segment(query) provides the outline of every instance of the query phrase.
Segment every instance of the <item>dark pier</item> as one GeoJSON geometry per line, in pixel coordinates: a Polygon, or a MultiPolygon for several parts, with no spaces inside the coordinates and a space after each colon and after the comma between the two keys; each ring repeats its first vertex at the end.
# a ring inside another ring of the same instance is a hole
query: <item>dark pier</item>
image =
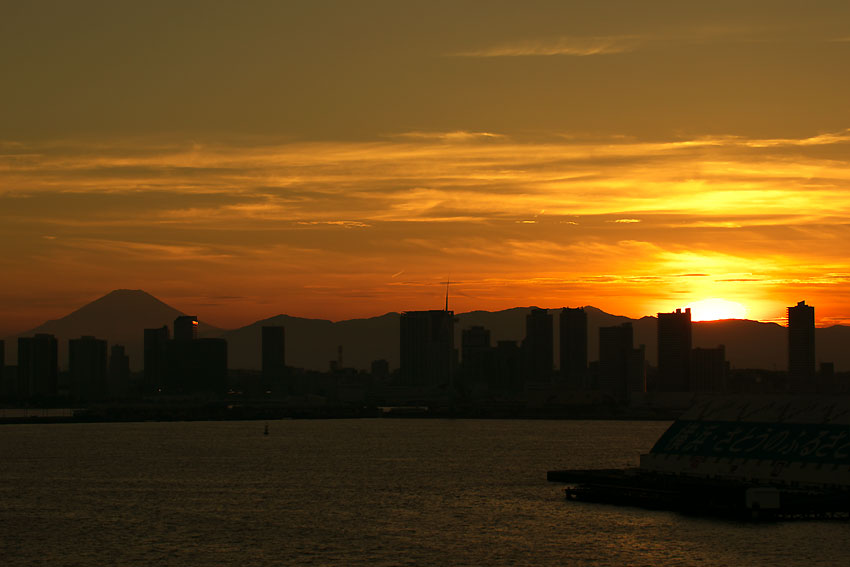
{"type": "Polygon", "coordinates": [[[597,503],[676,511],[684,514],[721,517],[746,520],[832,519],[850,519],[850,491],[842,488],[787,487],[717,478],[713,479],[651,472],[633,469],[555,470],[547,472],[547,480],[566,484],[565,495],[571,501],[597,503]]]}

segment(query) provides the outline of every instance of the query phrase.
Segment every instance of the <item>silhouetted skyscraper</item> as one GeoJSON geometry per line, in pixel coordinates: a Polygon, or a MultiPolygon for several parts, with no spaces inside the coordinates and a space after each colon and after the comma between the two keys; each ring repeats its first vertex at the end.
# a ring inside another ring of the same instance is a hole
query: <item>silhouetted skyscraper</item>
{"type": "Polygon", "coordinates": [[[410,311],[402,313],[400,319],[400,376],[403,382],[410,386],[447,388],[451,386],[454,356],[454,315],[452,311],[442,310],[431,310],[429,311],[410,311]]]}
{"type": "Polygon", "coordinates": [[[187,340],[198,340],[198,321],[197,316],[184,315],[182,316],[178,316],[174,321],[174,340],[182,341],[187,340]]]}
{"type": "Polygon", "coordinates": [[[812,390],[814,386],[813,380],[815,373],[815,328],[814,307],[806,305],[805,301],[799,301],[796,306],[787,308],[788,322],[788,367],[791,389],[798,392],[812,390]]]}
{"type": "Polygon", "coordinates": [[[372,378],[377,381],[386,381],[390,375],[389,362],[385,359],[378,359],[371,362],[370,368],[372,378]]]}
{"type": "Polygon", "coordinates": [[[522,391],[522,351],[516,341],[506,340],[502,340],[497,342],[495,350],[495,371],[489,381],[490,388],[498,391],[517,392],[522,391]]]}
{"type": "Polygon", "coordinates": [[[570,386],[578,386],[582,384],[587,371],[587,356],[588,342],[587,315],[583,308],[563,308],[560,313],[559,322],[560,362],[561,374],[570,386]]]}
{"type": "Polygon", "coordinates": [[[58,383],[58,342],[52,334],[37,334],[33,337],[19,337],[18,342],[18,398],[26,399],[34,397],[53,397],[57,395],[58,383]]]}
{"type": "Polygon", "coordinates": [[[688,307],[684,312],[680,308],[671,313],[658,313],[657,322],[658,362],[658,382],[657,387],[658,391],[677,392],[690,391],[690,356],[692,344],[692,334],[691,311],[688,307]]]}
{"type": "Polygon", "coordinates": [[[620,325],[599,328],[599,366],[598,389],[611,395],[617,400],[621,401],[627,398],[629,387],[629,371],[633,356],[633,328],[631,323],[624,323],[620,325]]]}
{"type": "Polygon", "coordinates": [[[691,391],[698,392],[721,392],[725,390],[728,373],[728,364],[725,359],[725,345],[720,345],[715,348],[692,348],[690,362],[691,366],[690,377],[691,391]]]}
{"type": "Polygon", "coordinates": [[[167,343],[166,354],[167,366],[165,384],[163,388],[164,393],[181,395],[202,393],[213,394],[224,394],[227,386],[227,341],[218,337],[193,340],[172,340],[167,343]]]}
{"type": "Polygon", "coordinates": [[[116,345],[111,346],[110,353],[108,375],[108,392],[110,397],[127,397],[130,393],[130,367],[129,356],[126,354],[124,345],[116,345]]]}
{"type": "Polygon", "coordinates": [[[525,376],[526,381],[541,382],[549,382],[553,376],[554,361],[553,316],[545,309],[534,308],[526,317],[526,335],[523,344],[526,371],[525,376]]]}
{"type": "Polygon", "coordinates": [[[285,328],[282,326],[262,326],[262,375],[266,386],[278,386],[285,377],[286,373],[285,348],[285,328]]]}
{"type": "Polygon", "coordinates": [[[0,340],[0,398],[3,398],[8,391],[8,386],[6,383],[6,377],[4,372],[5,366],[5,342],[2,340],[0,340]]]}
{"type": "Polygon", "coordinates": [[[86,401],[103,400],[107,395],[107,341],[97,339],[91,336],[84,336],[78,339],[69,339],[69,370],[73,395],[76,400],[86,401]]]}
{"type": "Polygon", "coordinates": [[[462,368],[464,380],[470,384],[487,382],[494,369],[494,354],[491,346],[490,331],[482,326],[474,326],[462,331],[461,351],[462,355],[462,368]]]}
{"type": "Polygon", "coordinates": [[[160,328],[148,329],[144,329],[144,383],[143,390],[147,393],[154,392],[161,388],[166,378],[167,366],[167,362],[166,351],[169,340],[169,331],[167,325],[160,328]]]}

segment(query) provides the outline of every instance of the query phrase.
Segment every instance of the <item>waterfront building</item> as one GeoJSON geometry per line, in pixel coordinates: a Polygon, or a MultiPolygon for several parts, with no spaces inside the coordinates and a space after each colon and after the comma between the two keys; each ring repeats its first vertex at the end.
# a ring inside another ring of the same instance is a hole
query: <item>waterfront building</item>
{"type": "Polygon", "coordinates": [[[588,347],[588,339],[587,314],[583,308],[562,308],[559,318],[560,367],[561,373],[567,384],[573,387],[578,387],[582,385],[586,377],[588,359],[587,355],[588,347]]]}
{"type": "Polygon", "coordinates": [[[58,392],[58,343],[54,335],[41,333],[30,337],[18,337],[18,383],[17,392],[20,399],[55,397],[58,392]]]}
{"type": "Polygon", "coordinates": [[[371,362],[370,367],[370,372],[373,379],[380,382],[384,382],[389,378],[390,374],[389,362],[385,359],[376,359],[371,362]]]}
{"type": "Polygon", "coordinates": [[[262,326],[262,340],[261,365],[263,381],[265,386],[272,389],[282,387],[286,376],[285,337],[285,328],[282,326],[262,326]]]}
{"type": "Polygon", "coordinates": [[[632,394],[641,393],[646,393],[647,374],[646,351],[644,344],[640,344],[637,348],[632,348],[629,354],[627,372],[627,396],[631,397],[632,394]]]}
{"type": "Polygon", "coordinates": [[[806,305],[805,301],[799,301],[796,306],[787,308],[788,328],[788,360],[789,386],[792,392],[805,392],[814,390],[815,360],[815,328],[814,307],[806,305]]]}
{"type": "Polygon", "coordinates": [[[124,345],[116,345],[111,346],[110,352],[108,372],[108,384],[107,389],[111,397],[125,398],[130,394],[130,367],[129,356],[126,354],[124,345]]]}
{"type": "Polygon", "coordinates": [[[207,393],[205,394],[223,394],[227,387],[227,341],[218,337],[193,340],[172,340],[167,343],[166,354],[166,377],[163,388],[164,393],[181,395],[207,393]]]}
{"type": "Polygon", "coordinates": [[[78,339],[69,339],[69,372],[71,380],[71,389],[74,399],[78,401],[93,401],[102,400],[107,397],[107,341],[98,339],[92,336],[84,336],[78,339]]]}
{"type": "Polygon", "coordinates": [[[599,327],[599,356],[597,388],[610,395],[616,400],[621,401],[627,398],[629,387],[629,368],[636,362],[632,359],[633,343],[633,328],[631,323],[624,323],[620,325],[603,327],[599,327]]]}
{"type": "Polygon", "coordinates": [[[167,366],[166,351],[169,340],[169,330],[167,326],[150,329],[144,329],[144,372],[143,389],[145,393],[152,393],[158,391],[162,386],[165,380],[167,366]]]}
{"type": "Polygon", "coordinates": [[[692,345],[692,334],[691,311],[689,307],[685,310],[679,309],[671,313],[658,313],[657,320],[658,366],[658,378],[657,387],[658,391],[675,392],[683,392],[690,391],[690,356],[692,345]]]}
{"type": "Polygon", "coordinates": [[[525,360],[525,382],[550,382],[554,369],[554,361],[553,316],[545,309],[533,308],[526,317],[526,334],[523,343],[523,352],[525,360]]]}
{"type": "Polygon", "coordinates": [[[400,377],[403,384],[413,387],[440,388],[448,388],[453,384],[454,340],[454,313],[448,310],[404,311],[400,317],[400,377]]]}
{"type": "Polygon", "coordinates": [[[501,340],[497,342],[494,354],[495,360],[495,370],[492,374],[489,380],[489,384],[490,388],[497,391],[510,392],[515,393],[521,391],[523,387],[522,374],[522,351],[516,341],[508,340],[501,340]]]}
{"type": "Polygon", "coordinates": [[[482,326],[474,326],[462,331],[461,348],[461,367],[464,380],[469,384],[486,383],[494,369],[494,354],[491,345],[490,331],[482,326]]]}
{"type": "Polygon", "coordinates": [[[174,320],[173,329],[174,340],[182,341],[198,339],[198,325],[199,325],[197,316],[191,315],[182,315],[184,316],[179,316],[174,320]]]}
{"type": "Polygon", "coordinates": [[[725,357],[725,345],[720,345],[715,348],[692,348],[690,359],[690,374],[691,392],[712,392],[717,393],[726,391],[729,369],[729,365],[725,357]]]}

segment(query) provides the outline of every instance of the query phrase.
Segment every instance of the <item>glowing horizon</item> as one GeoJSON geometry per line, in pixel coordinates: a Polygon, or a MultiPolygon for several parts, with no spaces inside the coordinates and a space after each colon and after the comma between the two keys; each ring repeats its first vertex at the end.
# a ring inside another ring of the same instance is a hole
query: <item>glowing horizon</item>
{"type": "Polygon", "coordinates": [[[850,107],[845,103],[850,75],[840,72],[850,55],[847,3],[825,2],[819,10],[688,4],[672,12],[664,2],[623,3],[614,11],[599,3],[573,2],[488,6],[486,26],[480,26],[481,4],[387,7],[330,0],[326,3],[228,4],[200,11],[189,3],[117,4],[108,10],[90,3],[54,3],[49,11],[24,2],[10,14],[0,38],[0,61],[10,88],[0,90],[0,133],[0,271],[0,335],[17,332],[65,314],[115,288],[140,288],[219,327],[233,328],[279,313],[338,320],[442,305],[441,281],[450,273],[456,310],[585,305],[633,317],[671,310],[708,297],[741,303],[752,320],[783,322],[786,307],[802,299],[815,306],[818,326],[850,322],[850,107]]]}

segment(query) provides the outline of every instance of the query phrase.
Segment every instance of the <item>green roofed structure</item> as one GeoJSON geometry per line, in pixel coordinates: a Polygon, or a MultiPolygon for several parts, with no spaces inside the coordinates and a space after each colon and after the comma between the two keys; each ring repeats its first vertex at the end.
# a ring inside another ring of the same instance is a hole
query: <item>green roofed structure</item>
{"type": "Polygon", "coordinates": [[[671,425],[647,455],[641,455],[640,469],[661,473],[768,483],[786,486],[833,486],[850,487],[850,399],[842,398],[810,397],[806,398],[756,398],[734,401],[727,398],[705,399],[693,406],[671,425]]]}
{"type": "Polygon", "coordinates": [[[669,427],[648,453],[640,456],[640,466],[633,469],[549,471],[548,480],[568,483],[567,497],[574,500],[685,510],[690,512],[765,518],[826,517],[850,518],[850,398],[805,397],[759,397],[747,398],[707,397],[700,400],[669,427]]]}

